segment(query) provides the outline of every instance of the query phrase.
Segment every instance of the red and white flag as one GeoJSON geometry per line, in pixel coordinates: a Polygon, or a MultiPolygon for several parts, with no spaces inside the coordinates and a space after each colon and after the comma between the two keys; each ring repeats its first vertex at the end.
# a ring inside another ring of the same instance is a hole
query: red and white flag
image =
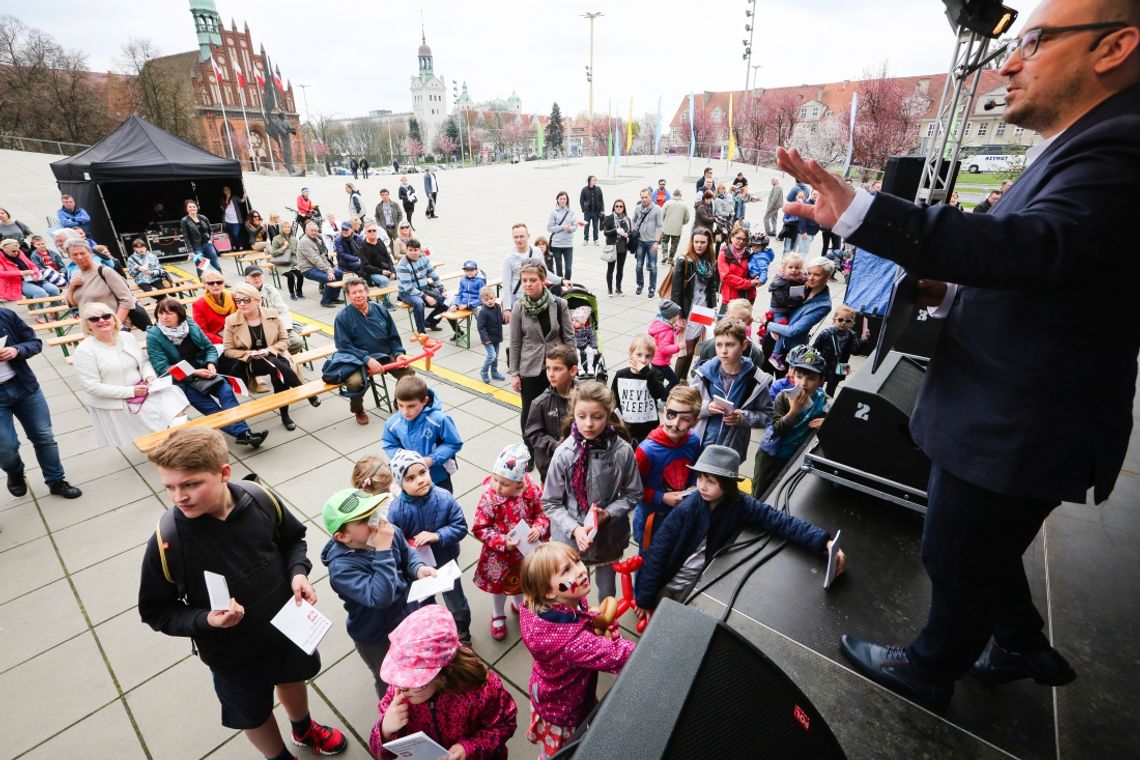
{"type": "Polygon", "coordinates": [[[264,89],[265,84],[265,80],[261,73],[255,70],[255,78],[259,89],[264,89]]]}
{"type": "Polygon", "coordinates": [[[215,60],[211,55],[210,60],[211,66],[217,81],[222,81],[223,79],[222,73],[215,60]]]}
{"type": "Polygon", "coordinates": [[[715,311],[711,308],[698,305],[693,305],[687,321],[710,327],[714,326],[716,321],[716,316],[715,311]]]}
{"type": "Polygon", "coordinates": [[[284,86],[283,88],[282,82],[279,76],[275,74],[273,78],[276,86],[279,91],[284,91],[284,86]]]}
{"type": "Polygon", "coordinates": [[[195,370],[189,362],[183,360],[172,366],[166,372],[177,381],[181,381],[194,374],[195,370]]]}
{"type": "Polygon", "coordinates": [[[249,391],[244,381],[237,377],[222,375],[222,376],[229,385],[236,396],[249,397],[249,391]]]}

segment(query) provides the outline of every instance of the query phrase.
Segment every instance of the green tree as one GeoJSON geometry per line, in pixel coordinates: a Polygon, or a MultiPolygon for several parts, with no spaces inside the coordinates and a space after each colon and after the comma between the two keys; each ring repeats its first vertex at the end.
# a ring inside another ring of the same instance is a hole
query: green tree
{"type": "Polygon", "coordinates": [[[454,115],[448,119],[445,127],[446,135],[450,138],[457,144],[460,142],[460,129],[454,115]]]}
{"type": "Polygon", "coordinates": [[[422,144],[422,136],[420,126],[414,117],[409,120],[408,127],[408,134],[411,139],[413,139],[422,144]]]}
{"type": "Polygon", "coordinates": [[[565,137],[563,120],[558,103],[554,101],[545,133],[546,150],[553,155],[562,155],[564,148],[564,143],[565,137]]]}

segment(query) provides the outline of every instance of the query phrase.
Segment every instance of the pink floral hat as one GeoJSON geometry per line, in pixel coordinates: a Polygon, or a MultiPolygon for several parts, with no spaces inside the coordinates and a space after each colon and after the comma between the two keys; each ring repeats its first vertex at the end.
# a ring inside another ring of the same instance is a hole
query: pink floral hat
{"type": "Polygon", "coordinates": [[[459,646],[459,642],[456,624],[450,612],[443,605],[429,604],[408,616],[389,635],[391,646],[380,668],[380,675],[383,681],[401,688],[415,689],[426,685],[436,677],[442,668],[453,660],[459,646]]]}

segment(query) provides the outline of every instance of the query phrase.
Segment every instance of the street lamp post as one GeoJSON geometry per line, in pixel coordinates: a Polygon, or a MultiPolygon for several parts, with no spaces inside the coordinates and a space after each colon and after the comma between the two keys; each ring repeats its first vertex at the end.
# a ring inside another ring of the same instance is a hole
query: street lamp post
{"type": "MultiPolygon", "coordinates": [[[[296,84],[302,91],[305,109],[306,123],[309,127],[310,137],[312,136],[313,130],[307,99],[307,90],[310,85],[304,84],[296,84]]],[[[316,157],[312,155],[312,139],[310,139],[310,148],[307,152],[308,156],[313,158],[315,167],[316,163],[316,157]]],[[[302,138],[304,134],[304,129],[302,129],[302,138]]]]}
{"type": "MultiPolygon", "coordinates": [[[[458,99],[459,97],[457,87],[453,79],[453,104],[457,113],[460,111],[458,104],[458,99]]],[[[463,138],[463,123],[461,120],[458,126],[459,128],[460,137],[461,161],[465,161],[464,155],[463,138]]],[[[470,137],[468,134],[468,143],[470,137]]]]}
{"type": "MultiPolygon", "coordinates": [[[[745,118],[749,119],[750,95],[750,84],[749,75],[754,73],[754,68],[751,63],[752,47],[756,23],[755,12],[756,0],[746,0],[747,8],[745,12],[747,22],[744,29],[749,35],[747,39],[742,40],[744,50],[742,58],[746,61],[746,77],[744,89],[744,96],[745,118]]],[[[730,125],[730,130],[734,127],[730,125]]]]}
{"type": "Polygon", "coordinates": [[[587,76],[589,87],[588,121],[587,144],[592,143],[593,137],[592,129],[594,114],[594,89],[593,85],[594,73],[594,23],[595,19],[604,15],[602,12],[587,12],[582,16],[590,21],[590,36],[589,65],[587,68],[587,76]]]}

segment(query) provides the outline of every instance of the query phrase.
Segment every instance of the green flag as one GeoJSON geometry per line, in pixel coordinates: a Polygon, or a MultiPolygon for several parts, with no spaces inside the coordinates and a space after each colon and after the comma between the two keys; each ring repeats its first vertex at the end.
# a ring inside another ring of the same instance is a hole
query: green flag
{"type": "Polygon", "coordinates": [[[539,159],[544,158],[545,137],[542,123],[540,119],[536,118],[536,152],[539,159]]]}

